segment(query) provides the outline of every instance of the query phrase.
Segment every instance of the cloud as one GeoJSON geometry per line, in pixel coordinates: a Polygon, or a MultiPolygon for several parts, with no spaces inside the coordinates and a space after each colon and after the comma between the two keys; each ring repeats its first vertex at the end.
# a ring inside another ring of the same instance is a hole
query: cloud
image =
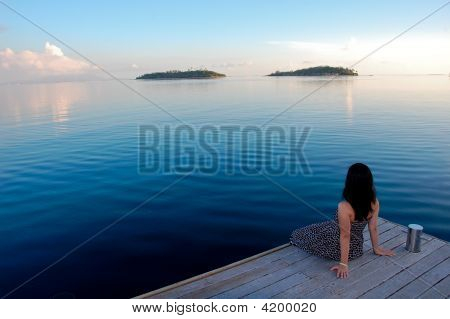
{"type": "Polygon", "coordinates": [[[0,51],[0,69],[3,75],[9,79],[19,78],[24,80],[60,76],[69,76],[85,74],[96,69],[86,62],[65,56],[62,50],[58,47],[46,41],[43,52],[38,52],[27,50],[16,52],[9,48],[0,51]]]}
{"type": "Polygon", "coordinates": [[[131,63],[131,68],[134,69],[138,69],[139,67],[137,64],[133,63],[132,65],[131,63]]]}
{"type": "Polygon", "coordinates": [[[334,41],[326,42],[284,41],[270,41],[266,43],[283,50],[277,54],[278,68],[283,69],[293,67],[285,61],[294,61],[294,68],[304,67],[305,61],[309,64],[320,65],[333,65],[350,66],[378,48],[376,52],[358,63],[356,69],[362,73],[415,73],[446,73],[450,66],[450,43],[446,33],[426,34],[415,33],[406,35],[385,46],[383,46],[391,37],[382,37],[358,40],[353,37],[344,42],[338,42],[334,41]]]}
{"type": "Polygon", "coordinates": [[[46,53],[53,56],[57,56],[61,57],[64,56],[64,55],[61,49],[58,47],[49,43],[50,42],[46,42],[45,45],[45,53],[46,53]]]}

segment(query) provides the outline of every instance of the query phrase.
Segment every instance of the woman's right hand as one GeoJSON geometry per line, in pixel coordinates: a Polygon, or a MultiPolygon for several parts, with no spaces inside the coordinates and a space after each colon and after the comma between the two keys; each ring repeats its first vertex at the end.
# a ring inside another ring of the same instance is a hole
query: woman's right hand
{"type": "Polygon", "coordinates": [[[338,264],[334,266],[329,270],[334,271],[336,271],[337,278],[341,278],[344,279],[348,277],[349,270],[347,265],[338,264]]]}

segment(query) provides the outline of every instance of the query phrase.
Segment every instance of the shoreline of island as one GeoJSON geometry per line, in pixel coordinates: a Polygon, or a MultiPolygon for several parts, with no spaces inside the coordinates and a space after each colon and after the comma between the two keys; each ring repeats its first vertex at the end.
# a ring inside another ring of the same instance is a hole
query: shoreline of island
{"type": "MultiPolygon", "coordinates": [[[[225,77],[227,75],[206,69],[200,69],[194,70],[190,69],[186,71],[173,70],[162,72],[147,73],[136,77],[135,80],[172,80],[191,79],[195,80],[204,79],[216,79],[225,77]]],[[[358,76],[358,72],[353,69],[341,67],[334,67],[326,65],[324,66],[320,66],[312,67],[290,71],[276,71],[265,76],[277,77],[290,76],[358,76]]]]}
{"type": "Polygon", "coordinates": [[[275,77],[280,76],[280,77],[285,76],[358,76],[358,72],[356,70],[342,67],[320,66],[315,67],[311,67],[297,70],[293,71],[276,71],[266,76],[271,76],[275,77]]]}
{"type": "Polygon", "coordinates": [[[136,77],[136,80],[162,80],[195,79],[195,80],[202,79],[216,79],[226,77],[226,75],[221,73],[204,69],[198,70],[188,70],[186,71],[174,70],[163,72],[157,72],[144,74],[140,76],[136,77]]]}

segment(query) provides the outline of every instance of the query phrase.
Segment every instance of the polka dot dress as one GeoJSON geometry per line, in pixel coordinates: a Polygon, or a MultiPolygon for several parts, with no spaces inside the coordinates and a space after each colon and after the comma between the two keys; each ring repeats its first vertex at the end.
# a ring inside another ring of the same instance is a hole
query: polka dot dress
{"type": "MultiPolygon", "coordinates": [[[[291,236],[290,243],[304,250],[309,253],[320,257],[332,259],[338,261],[340,260],[340,230],[338,220],[338,213],[336,210],[335,219],[319,223],[314,224],[294,230],[291,236]]],[[[356,221],[351,224],[351,230],[349,256],[349,260],[355,259],[363,254],[363,244],[364,240],[363,235],[363,231],[367,224],[367,221],[356,221]]]]}

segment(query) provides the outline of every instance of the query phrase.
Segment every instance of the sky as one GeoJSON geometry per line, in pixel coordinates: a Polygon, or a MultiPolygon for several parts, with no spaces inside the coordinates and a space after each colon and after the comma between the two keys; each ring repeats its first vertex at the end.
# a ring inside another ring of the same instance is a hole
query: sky
{"type": "MultiPolygon", "coordinates": [[[[133,78],[144,73],[177,69],[206,68],[233,76],[264,75],[277,70],[285,71],[320,65],[350,66],[442,5],[447,0],[409,1],[301,1],[189,1],[84,1],[58,2],[54,1],[0,0],[0,82],[34,80],[95,78],[103,76],[101,71],[61,43],[2,5],[4,2],[103,68],[120,78],[133,78]]],[[[433,16],[354,67],[361,74],[448,74],[450,70],[450,4],[433,16]]]]}

